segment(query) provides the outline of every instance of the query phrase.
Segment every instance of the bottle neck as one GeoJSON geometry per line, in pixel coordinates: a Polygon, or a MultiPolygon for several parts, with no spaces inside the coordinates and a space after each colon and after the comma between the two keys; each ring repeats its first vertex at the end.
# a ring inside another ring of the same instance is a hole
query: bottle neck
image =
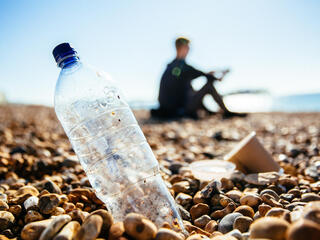
{"type": "Polygon", "coordinates": [[[80,61],[80,58],[77,56],[74,55],[72,56],[67,57],[61,61],[58,65],[58,67],[63,68],[67,68],[72,67],[72,66],[80,61]]]}

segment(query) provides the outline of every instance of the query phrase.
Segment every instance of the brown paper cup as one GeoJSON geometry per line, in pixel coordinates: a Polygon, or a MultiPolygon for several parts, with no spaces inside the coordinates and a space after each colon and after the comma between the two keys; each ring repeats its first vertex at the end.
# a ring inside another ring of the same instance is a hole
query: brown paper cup
{"type": "Polygon", "coordinates": [[[259,141],[256,136],[256,132],[251,132],[248,136],[243,139],[233,150],[224,157],[225,160],[232,162],[236,165],[237,169],[245,173],[254,173],[276,171],[277,173],[280,169],[280,166],[278,164],[266,150],[259,141]]]}

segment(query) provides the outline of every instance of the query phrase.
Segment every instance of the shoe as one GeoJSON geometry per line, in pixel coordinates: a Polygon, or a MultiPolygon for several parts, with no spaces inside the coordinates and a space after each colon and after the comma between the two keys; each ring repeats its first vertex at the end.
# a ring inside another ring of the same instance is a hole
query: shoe
{"type": "Polygon", "coordinates": [[[245,113],[231,112],[224,112],[222,116],[224,120],[225,119],[226,119],[234,117],[245,117],[249,114],[245,113]]]}

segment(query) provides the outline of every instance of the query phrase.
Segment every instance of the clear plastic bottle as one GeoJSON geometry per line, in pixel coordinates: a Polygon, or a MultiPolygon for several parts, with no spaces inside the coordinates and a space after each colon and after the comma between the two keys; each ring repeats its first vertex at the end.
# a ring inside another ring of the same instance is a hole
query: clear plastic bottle
{"type": "Polygon", "coordinates": [[[171,226],[183,229],[182,222],[173,199],[160,175],[158,163],[139,126],[130,108],[114,85],[105,75],[87,66],[81,62],[75,50],[67,42],[59,45],[52,52],[58,65],[61,69],[60,75],[56,85],[55,96],[55,111],[69,139],[78,158],[99,198],[103,201],[111,212],[116,221],[122,221],[126,214],[132,212],[141,213],[160,226],[167,221],[171,226]]]}

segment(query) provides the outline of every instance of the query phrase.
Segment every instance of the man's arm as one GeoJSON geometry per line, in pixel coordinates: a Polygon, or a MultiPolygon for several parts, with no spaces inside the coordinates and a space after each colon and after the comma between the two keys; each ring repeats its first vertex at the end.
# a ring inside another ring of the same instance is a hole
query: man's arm
{"type": "Polygon", "coordinates": [[[185,74],[186,79],[188,79],[190,81],[196,78],[201,76],[205,76],[208,80],[213,81],[218,79],[213,75],[213,72],[205,73],[187,64],[186,65],[186,69],[184,74],[185,74]]]}

